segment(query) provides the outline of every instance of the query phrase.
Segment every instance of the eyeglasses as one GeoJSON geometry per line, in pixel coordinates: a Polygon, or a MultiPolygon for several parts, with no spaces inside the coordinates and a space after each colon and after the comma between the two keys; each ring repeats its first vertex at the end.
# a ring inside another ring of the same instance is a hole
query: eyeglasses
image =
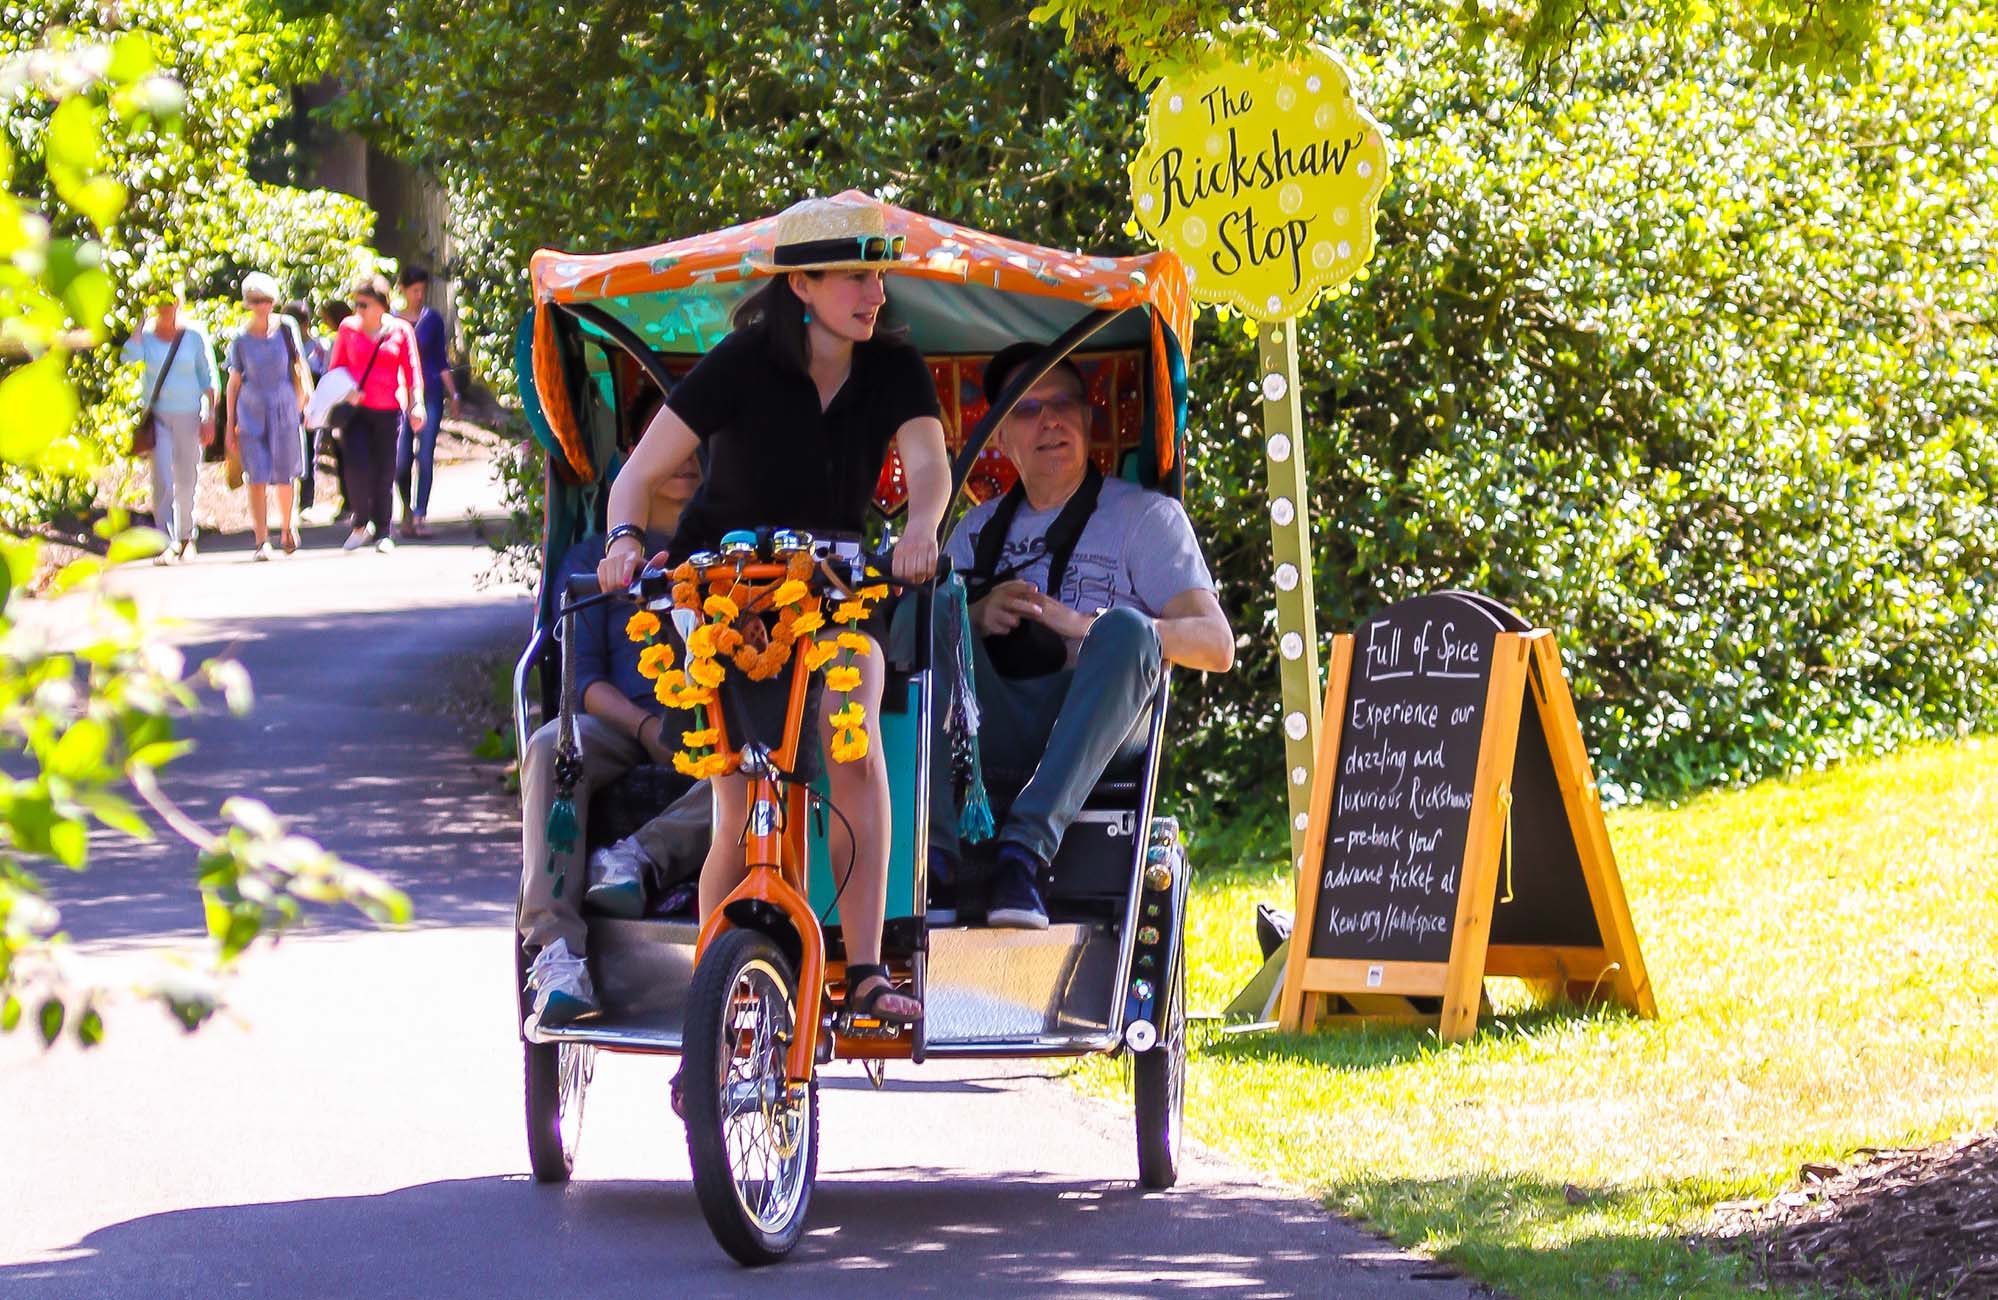
{"type": "Polygon", "coordinates": [[[1024,398],[1012,408],[1011,417],[1029,420],[1038,419],[1044,411],[1052,414],[1059,418],[1073,418],[1080,414],[1086,405],[1080,397],[1063,395],[1044,399],[1024,398]]]}
{"type": "Polygon", "coordinates": [[[897,259],[902,255],[905,244],[905,236],[870,235],[857,237],[859,248],[859,260],[864,262],[887,261],[897,259]]]}

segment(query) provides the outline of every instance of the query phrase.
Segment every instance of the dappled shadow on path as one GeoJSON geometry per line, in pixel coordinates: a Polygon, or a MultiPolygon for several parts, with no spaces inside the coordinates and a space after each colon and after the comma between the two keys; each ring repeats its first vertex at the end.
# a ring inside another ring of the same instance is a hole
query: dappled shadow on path
{"type": "MultiPolygon", "coordinates": [[[[472,759],[467,728],[444,711],[444,695],[470,661],[515,650],[526,634],[526,602],[482,600],[384,612],[332,613],[203,624],[206,641],[181,647],[192,663],[225,653],[245,664],[257,689],[256,709],[244,719],[211,713],[185,726],[196,751],[162,773],[166,792],[206,825],[217,826],[219,803],[233,794],[257,798],[341,857],[380,872],[413,897],[419,925],[506,923],[511,914],[519,870],[519,803],[501,786],[499,767],[472,759]]],[[[169,832],[147,845],[104,831],[92,837],[91,870],[79,876],[57,870],[45,873],[68,929],[78,941],[139,941],[200,933],[203,918],[193,883],[196,849],[169,832]]],[[[366,926],[354,913],[315,910],[314,928],[366,926]]]]}
{"type": "Polygon", "coordinates": [[[590,1295],[599,1299],[738,1295],[1015,1296],[1460,1296],[1463,1289],[1416,1280],[1425,1269],[1301,1202],[1246,1186],[1203,1187],[1147,1195],[1124,1183],[1045,1178],[1023,1173],[992,1182],[942,1170],[901,1170],[890,1180],[867,1171],[818,1183],[806,1237],[787,1265],[758,1271],[740,1270],[713,1244],[686,1182],[581,1182],[547,1188],[516,1177],[426,1183],[381,1195],[204,1208],[149,1216],[101,1229],[45,1261],[0,1267],[0,1293],[27,1300],[109,1296],[459,1297],[590,1295]],[[1328,1268],[1354,1280],[1328,1293],[1328,1268]]]}

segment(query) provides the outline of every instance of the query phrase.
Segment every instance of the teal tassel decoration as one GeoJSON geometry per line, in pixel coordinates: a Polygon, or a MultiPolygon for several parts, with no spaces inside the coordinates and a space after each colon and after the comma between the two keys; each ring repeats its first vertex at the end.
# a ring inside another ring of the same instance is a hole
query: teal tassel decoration
{"type": "Polygon", "coordinates": [[[964,805],[960,813],[959,826],[960,837],[964,842],[977,843],[991,838],[996,829],[981,771],[974,760],[972,778],[965,792],[964,805]]]}
{"type": "Polygon", "coordinates": [[[568,853],[575,849],[579,834],[579,823],[573,802],[567,798],[558,798],[552,801],[547,823],[546,836],[550,849],[555,852],[568,853]]]}
{"type": "Polygon", "coordinates": [[[966,843],[979,843],[992,837],[996,829],[983,776],[977,733],[979,722],[966,594],[962,581],[955,576],[939,594],[955,606],[956,617],[951,639],[955,642],[952,658],[955,670],[952,686],[953,701],[946,724],[952,734],[959,772],[964,776],[958,835],[966,843]]]}

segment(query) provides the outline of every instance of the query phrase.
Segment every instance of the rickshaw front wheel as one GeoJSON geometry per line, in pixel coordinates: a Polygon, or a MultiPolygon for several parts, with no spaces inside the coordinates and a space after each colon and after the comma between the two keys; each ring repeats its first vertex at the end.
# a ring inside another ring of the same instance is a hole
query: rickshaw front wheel
{"type": "Polygon", "coordinates": [[[564,1182],[570,1177],[579,1140],[586,1092],[594,1067],[595,1048],[577,1043],[524,1043],[526,1120],[531,1168],[537,1182],[564,1182]]]}
{"type": "Polygon", "coordinates": [[[1134,1054],[1133,1081],[1140,1186],[1155,1190],[1171,1188],[1177,1182],[1179,1145],[1182,1133],[1186,1071],[1185,953],[1176,953],[1159,1020],[1157,1042],[1148,1050],[1134,1054]]]}
{"type": "Polygon", "coordinates": [[[753,1267],[784,1259],[802,1237],[816,1172],[818,1125],[816,1078],[801,1090],[790,1088],[785,1064],[797,1023],[797,985],[789,964],[774,941],[755,930],[735,929],[724,932],[702,955],[689,995],[684,1031],[683,1102],[694,1185],[703,1214],[719,1244],[740,1263],[753,1267]]]}

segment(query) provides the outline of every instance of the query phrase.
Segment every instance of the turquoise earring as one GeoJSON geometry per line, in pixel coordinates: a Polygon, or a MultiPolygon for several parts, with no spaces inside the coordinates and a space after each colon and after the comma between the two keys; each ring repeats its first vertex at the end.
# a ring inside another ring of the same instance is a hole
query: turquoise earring
{"type": "Polygon", "coordinates": [[[808,324],[810,323],[812,318],[809,309],[806,309],[803,314],[803,323],[808,324]]]}

